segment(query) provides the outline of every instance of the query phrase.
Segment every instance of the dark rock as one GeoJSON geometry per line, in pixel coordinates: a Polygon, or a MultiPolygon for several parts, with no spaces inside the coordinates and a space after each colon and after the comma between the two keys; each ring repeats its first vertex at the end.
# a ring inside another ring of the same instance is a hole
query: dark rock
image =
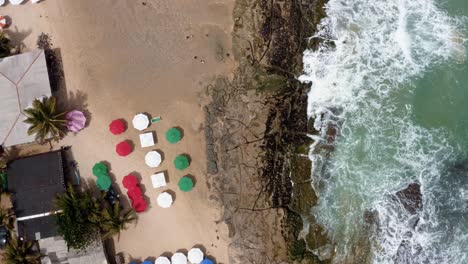
{"type": "Polygon", "coordinates": [[[411,183],[404,189],[397,192],[396,195],[398,198],[400,202],[404,207],[410,214],[415,214],[421,210],[423,205],[422,204],[422,194],[420,188],[420,184],[418,183],[411,183]]]}

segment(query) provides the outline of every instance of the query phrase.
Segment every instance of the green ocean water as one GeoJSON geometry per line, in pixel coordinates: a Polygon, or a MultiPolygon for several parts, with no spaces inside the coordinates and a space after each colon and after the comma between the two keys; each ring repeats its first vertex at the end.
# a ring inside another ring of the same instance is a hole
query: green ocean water
{"type": "Polygon", "coordinates": [[[319,196],[319,204],[310,210],[327,230],[334,241],[336,252],[335,263],[343,263],[352,258],[355,247],[368,238],[371,242],[371,263],[446,263],[461,264],[468,263],[468,163],[468,65],[466,57],[468,30],[468,1],[458,0],[439,1],[425,0],[330,0],[327,6],[327,18],[323,21],[320,32],[314,37],[333,40],[333,45],[324,44],[317,50],[306,52],[304,56],[304,74],[300,80],[312,83],[309,95],[309,117],[315,120],[315,127],[325,136],[327,126],[337,126],[340,132],[335,143],[335,150],[328,156],[312,150],[310,157],[314,163],[314,186],[319,196]],[[409,213],[396,198],[395,193],[412,183],[417,183],[421,190],[423,207],[415,214],[409,213]],[[371,211],[376,214],[378,228],[372,231],[369,237],[363,237],[364,214],[371,211]]]}

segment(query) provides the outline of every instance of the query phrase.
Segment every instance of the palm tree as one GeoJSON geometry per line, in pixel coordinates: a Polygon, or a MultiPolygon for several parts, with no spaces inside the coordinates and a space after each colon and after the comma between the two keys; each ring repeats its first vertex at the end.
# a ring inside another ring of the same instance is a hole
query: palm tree
{"type": "MultiPolygon", "coordinates": [[[[111,238],[117,234],[120,239],[120,231],[128,229],[127,225],[131,223],[137,219],[133,210],[129,210],[123,213],[121,208],[119,202],[116,202],[112,208],[109,207],[102,209],[99,215],[100,224],[101,228],[104,233],[103,235],[103,239],[107,239],[111,238]]],[[[95,219],[93,220],[99,220],[94,215],[95,219]]]]}
{"type": "Polygon", "coordinates": [[[14,228],[14,226],[12,222],[12,217],[11,219],[12,214],[11,210],[9,210],[4,208],[0,208],[0,226],[5,226],[5,227],[8,231],[12,232],[14,228]]]}
{"type": "Polygon", "coordinates": [[[58,141],[61,137],[65,135],[65,131],[67,120],[64,118],[65,112],[59,113],[56,106],[56,98],[52,96],[53,97],[43,97],[42,101],[38,99],[35,99],[31,108],[25,109],[24,112],[27,118],[24,122],[31,125],[28,130],[28,135],[35,135],[35,140],[39,142],[39,143],[43,143],[50,137],[56,141],[58,141]]]}
{"type": "Polygon", "coordinates": [[[61,210],[61,213],[55,215],[58,231],[63,237],[69,247],[79,250],[86,250],[97,238],[96,234],[98,229],[98,225],[90,220],[90,217],[100,211],[100,203],[93,198],[92,194],[88,191],[79,192],[74,190],[72,186],[69,186],[66,192],[59,195],[56,200],[57,209],[61,210]]]}
{"type": "Polygon", "coordinates": [[[3,258],[2,263],[9,264],[41,264],[41,254],[37,252],[34,252],[33,247],[34,245],[32,241],[25,241],[21,240],[14,236],[9,241],[2,255],[3,258]]]}

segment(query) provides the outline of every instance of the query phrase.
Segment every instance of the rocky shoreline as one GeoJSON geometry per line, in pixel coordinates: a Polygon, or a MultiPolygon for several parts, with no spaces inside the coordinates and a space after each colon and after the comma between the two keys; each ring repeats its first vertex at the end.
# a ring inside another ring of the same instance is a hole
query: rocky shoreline
{"type": "Polygon", "coordinates": [[[208,184],[212,193],[211,200],[224,207],[222,220],[228,225],[232,242],[229,248],[230,263],[328,263],[332,257],[333,249],[323,229],[315,224],[312,217],[305,217],[317,200],[310,181],[311,163],[307,156],[311,139],[306,135],[314,132],[307,119],[307,93],[310,87],[299,82],[295,79],[302,72],[302,52],[311,45],[306,38],[313,35],[316,26],[324,14],[324,0],[307,1],[253,0],[237,0],[234,11],[233,55],[240,65],[232,78],[220,77],[207,87],[206,94],[209,103],[205,106],[206,120],[205,135],[207,144],[208,170],[208,184]],[[304,231],[309,231],[307,236],[298,239],[304,231]]]}

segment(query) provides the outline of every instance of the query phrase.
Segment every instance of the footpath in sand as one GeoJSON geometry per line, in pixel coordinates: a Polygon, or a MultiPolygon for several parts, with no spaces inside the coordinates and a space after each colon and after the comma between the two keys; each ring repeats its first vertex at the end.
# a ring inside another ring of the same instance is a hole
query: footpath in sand
{"type": "MultiPolygon", "coordinates": [[[[115,239],[115,252],[125,252],[134,259],[143,259],[200,245],[220,263],[228,263],[228,243],[226,226],[220,221],[220,211],[209,202],[209,193],[205,183],[206,168],[204,134],[203,136],[204,116],[199,97],[207,83],[216,75],[229,75],[234,67],[230,54],[232,19],[232,0],[72,0],[45,0],[38,4],[26,3],[20,6],[8,5],[0,8],[2,15],[10,16],[12,24],[8,32],[15,43],[24,43],[22,51],[35,49],[38,35],[42,32],[50,35],[55,48],[59,49],[63,63],[66,87],[59,91],[60,98],[68,97],[69,104],[89,110],[91,120],[88,127],[76,135],[70,134],[54,148],[64,145],[72,145],[74,157],[78,163],[82,177],[92,178],[91,167],[96,161],[107,161],[110,165],[115,184],[125,191],[121,186],[122,177],[134,171],[142,177],[141,183],[150,206],[146,213],[139,214],[138,223],[122,233],[119,240],[115,239]],[[157,135],[157,149],[164,153],[164,160],[160,168],[152,169],[145,165],[144,156],[148,149],[139,148],[138,132],[130,127],[124,135],[112,136],[108,131],[108,123],[115,118],[125,118],[128,122],[137,112],[147,112],[155,116],[162,116],[162,121],[152,126],[149,131],[155,131],[157,135]],[[162,191],[151,187],[150,174],[166,169],[169,180],[168,188],[176,193],[175,204],[169,209],[158,208],[155,201],[157,194],[162,191]],[[164,138],[165,131],[174,125],[184,129],[184,139],[176,145],[169,145],[164,138]],[[177,172],[172,164],[176,154],[188,153],[192,159],[192,166],[184,172],[177,172]],[[181,193],[177,187],[177,180],[188,173],[197,179],[195,189],[189,193],[181,193]],[[134,152],[125,158],[116,156],[115,145],[122,140],[131,140],[136,145],[134,152]]],[[[49,149],[45,146],[22,153],[28,154],[49,149]]]]}

